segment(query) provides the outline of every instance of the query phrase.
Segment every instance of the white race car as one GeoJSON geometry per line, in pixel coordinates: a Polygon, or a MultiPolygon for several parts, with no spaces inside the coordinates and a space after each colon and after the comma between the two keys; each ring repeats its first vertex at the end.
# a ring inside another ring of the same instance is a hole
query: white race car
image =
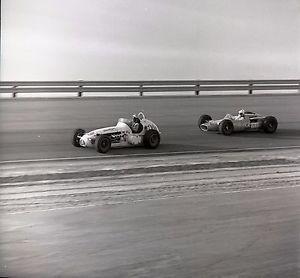
{"type": "Polygon", "coordinates": [[[225,135],[229,135],[233,132],[248,131],[252,130],[257,131],[261,130],[267,133],[273,133],[276,131],[278,124],[277,119],[273,116],[262,116],[254,112],[245,111],[241,109],[236,116],[230,115],[232,114],[228,114],[222,119],[216,120],[212,120],[211,116],[207,115],[201,115],[198,121],[198,127],[203,131],[218,131],[225,135]]]}
{"type": "Polygon", "coordinates": [[[72,144],[77,147],[95,147],[97,151],[101,153],[105,153],[109,151],[111,147],[121,147],[138,146],[143,145],[147,148],[153,149],[158,147],[160,143],[160,132],[156,124],[149,120],[145,118],[145,116],[141,111],[136,117],[134,114],[132,120],[124,118],[120,118],[115,126],[97,129],[91,131],[87,133],[82,129],[75,129],[72,140],[72,144]]]}

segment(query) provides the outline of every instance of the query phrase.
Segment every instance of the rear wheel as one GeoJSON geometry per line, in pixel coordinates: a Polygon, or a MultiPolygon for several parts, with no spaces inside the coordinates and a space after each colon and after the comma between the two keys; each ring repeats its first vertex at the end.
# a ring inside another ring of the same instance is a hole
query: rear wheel
{"type": "Polygon", "coordinates": [[[264,132],[269,133],[274,133],[276,131],[278,124],[277,119],[275,117],[271,116],[268,116],[264,118],[263,122],[262,127],[264,131],[264,132]]]}
{"type": "Polygon", "coordinates": [[[201,125],[208,122],[208,121],[212,120],[211,116],[209,115],[204,115],[206,114],[202,115],[201,115],[198,120],[198,126],[201,130],[201,125]]]}
{"type": "Polygon", "coordinates": [[[227,119],[226,119],[222,121],[219,126],[219,130],[222,134],[227,136],[231,135],[234,130],[234,127],[232,121],[231,121],[227,119]]]}
{"type": "Polygon", "coordinates": [[[99,136],[98,136],[95,142],[95,147],[97,151],[97,152],[101,153],[105,153],[109,151],[111,147],[111,140],[109,136],[105,135],[101,135],[99,136]]]}
{"type": "Polygon", "coordinates": [[[76,147],[80,147],[79,141],[81,137],[85,134],[85,131],[82,129],[76,129],[74,132],[72,140],[72,144],[76,147]]]}
{"type": "Polygon", "coordinates": [[[149,130],[145,133],[144,138],[144,145],[147,149],[148,148],[154,149],[158,147],[160,143],[160,136],[158,131],[156,130],[149,130]]]}

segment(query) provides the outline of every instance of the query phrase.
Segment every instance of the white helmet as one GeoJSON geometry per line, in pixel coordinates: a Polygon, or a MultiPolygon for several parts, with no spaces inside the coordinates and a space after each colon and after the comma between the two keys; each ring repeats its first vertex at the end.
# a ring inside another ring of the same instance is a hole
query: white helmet
{"type": "Polygon", "coordinates": [[[243,109],[241,110],[239,110],[238,113],[239,116],[244,117],[245,115],[245,110],[243,109]]]}

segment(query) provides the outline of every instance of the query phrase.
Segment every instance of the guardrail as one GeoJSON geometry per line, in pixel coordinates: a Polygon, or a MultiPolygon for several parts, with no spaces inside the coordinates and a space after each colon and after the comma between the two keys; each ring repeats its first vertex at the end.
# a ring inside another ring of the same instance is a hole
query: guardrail
{"type": "Polygon", "coordinates": [[[101,93],[102,92],[137,92],[141,96],[149,92],[195,92],[195,95],[199,95],[201,91],[246,91],[251,95],[254,91],[293,90],[300,90],[300,79],[287,79],[283,80],[172,80],[150,81],[4,81],[0,82],[0,93],[11,93],[13,98],[16,98],[18,93],[77,93],[77,97],[82,97],[84,93],[95,92],[101,93]]]}

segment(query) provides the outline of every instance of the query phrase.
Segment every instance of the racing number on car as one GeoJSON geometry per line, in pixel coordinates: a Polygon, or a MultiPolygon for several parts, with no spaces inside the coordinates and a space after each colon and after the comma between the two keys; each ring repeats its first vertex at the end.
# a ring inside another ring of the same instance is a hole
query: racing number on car
{"type": "Polygon", "coordinates": [[[257,122],[253,123],[251,123],[250,126],[252,128],[259,128],[259,123],[257,122]]]}

